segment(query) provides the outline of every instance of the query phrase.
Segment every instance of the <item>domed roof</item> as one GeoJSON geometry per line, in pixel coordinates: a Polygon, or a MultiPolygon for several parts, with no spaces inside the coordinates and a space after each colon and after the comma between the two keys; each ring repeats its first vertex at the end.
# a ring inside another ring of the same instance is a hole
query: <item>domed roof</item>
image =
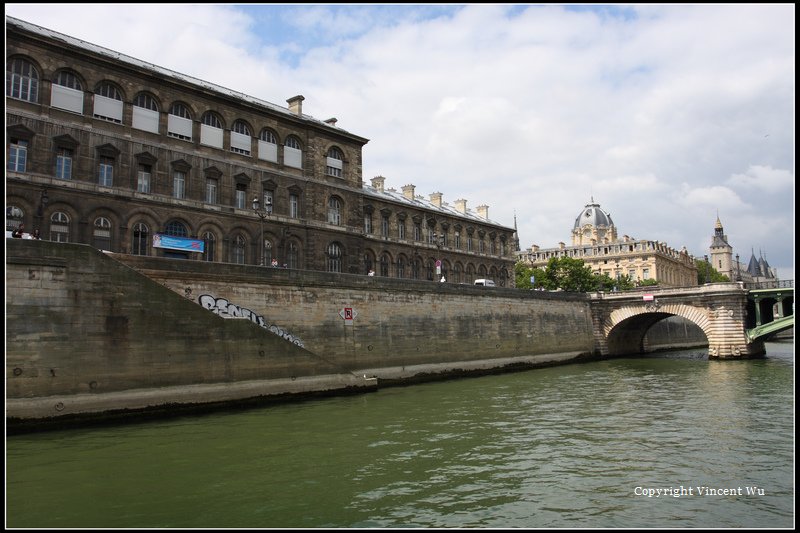
{"type": "Polygon", "coordinates": [[[603,226],[606,227],[610,227],[614,225],[610,215],[600,208],[599,204],[594,203],[592,198],[592,202],[586,205],[576,219],[574,229],[578,229],[588,224],[590,224],[595,227],[603,226]]]}

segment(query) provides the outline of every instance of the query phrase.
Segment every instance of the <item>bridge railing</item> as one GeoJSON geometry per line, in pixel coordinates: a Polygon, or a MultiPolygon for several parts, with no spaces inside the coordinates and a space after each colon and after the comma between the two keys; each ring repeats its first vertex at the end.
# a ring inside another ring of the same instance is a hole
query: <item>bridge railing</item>
{"type": "Polygon", "coordinates": [[[793,280],[775,280],[773,281],[747,282],[743,283],[744,288],[749,289],[759,289],[782,288],[793,288],[793,280]]]}

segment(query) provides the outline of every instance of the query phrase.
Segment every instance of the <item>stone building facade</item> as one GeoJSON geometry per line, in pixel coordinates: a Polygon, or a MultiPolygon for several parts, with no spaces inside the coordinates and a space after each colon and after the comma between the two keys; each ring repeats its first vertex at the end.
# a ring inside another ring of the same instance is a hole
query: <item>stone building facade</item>
{"type": "Polygon", "coordinates": [[[771,267],[762,255],[757,259],[753,250],[747,264],[741,263],[739,254],[733,254],[734,249],[729,243],[718,215],[717,217],[714,232],[709,250],[709,261],[712,267],[721,274],[727,276],[730,281],[741,281],[748,284],[760,284],[778,282],[777,271],[771,267]]]}
{"type": "Polygon", "coordinates": [[[590,203],[585,205],[576,219],[571,232],[573,243],[569,246],[561,242],[557,248],[543,249],[534,244],[529,250],[518,251],[518,259],[533,268],[544,268],[551,258],[568,257],[582,260],[596,274],[605,274],[614,279],[627,275],[633,282],[641,282],[647,280],[656,280],[659,285],[666,287],[697,286],[697,267],[685,248],[679,251],[659,241],[640,240],[624,235],[619,239],[616,227],[610,215],[606,212],[592,199],[590,203]]]}
{"type": "Polygon", "coordinates": [[[379,176],[366,185],[362,178],[362,149],[369,140],[338,127],[336,119],[318,120],[302,112],[303,96],[288,98],[286,108],[199,80],[15,19],[6,17],[7,101],[6,230],[24,224],[27,230],[39,229],[45,239],[89,244],[113,252],[243,264],[275,264],[292,268],[408,278],[469,284],[476,278],[492,278],[500,285],[513,285],[514,230],[489,219],[486,205],[467,210],[465,199],[448,205],[437,192],[426,199],[416,194],[414,185],[405,185],[399,194],[379,176]]]}

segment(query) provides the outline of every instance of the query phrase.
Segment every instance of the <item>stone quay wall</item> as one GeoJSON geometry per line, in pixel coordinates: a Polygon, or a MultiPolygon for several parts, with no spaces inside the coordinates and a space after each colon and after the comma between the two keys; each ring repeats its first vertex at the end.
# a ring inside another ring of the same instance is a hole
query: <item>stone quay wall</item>
{"type": "Polygon", "coordinates": [[[375,390],[379,383],[397,384],[451,376],[536,367],[592,358],[596,355],[588,300],[584,295],[482,287],[432,282],[102,253],[86,245],[7,239],[6,354],[7,424],[120,415],[195,406],[206,406],[295,395],[375,390]]]}

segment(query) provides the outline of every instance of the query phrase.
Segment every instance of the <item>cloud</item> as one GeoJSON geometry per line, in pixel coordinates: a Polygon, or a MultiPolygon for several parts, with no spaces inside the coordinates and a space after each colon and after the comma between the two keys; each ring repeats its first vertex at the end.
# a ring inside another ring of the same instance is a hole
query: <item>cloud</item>
{"type": "Polygon", "coordinates": [[[447,202],[463,197],[471,208],[487,203],[492,220],[511,227],[517,219],[521,245],[554,246],[569,239],[574,218],[592,197],[613,215],[621,233],[687,247],[695,256],[706,254],[718,210],[730,226],[730,241],[771,250],[771,263],[793,270],[795,45],[793,5],[651,5],[605,6],[516,5],[412,6],[390,5],[138,5],[100,4],[76,11],[74,5],[6,4],[7,14],[281,105],[296,93],[305,95],[304,112],[321,119],[337,116],[340,128],[370,139],[363,152],[363,179],[386,175],[388,188],[413,183],[421,195],[442,191],[447,202]],[[769,235],[760,230],[759,218],[772,224],[769,235]],[[753,224],[737,224],[746,216],[753,224]]]}

